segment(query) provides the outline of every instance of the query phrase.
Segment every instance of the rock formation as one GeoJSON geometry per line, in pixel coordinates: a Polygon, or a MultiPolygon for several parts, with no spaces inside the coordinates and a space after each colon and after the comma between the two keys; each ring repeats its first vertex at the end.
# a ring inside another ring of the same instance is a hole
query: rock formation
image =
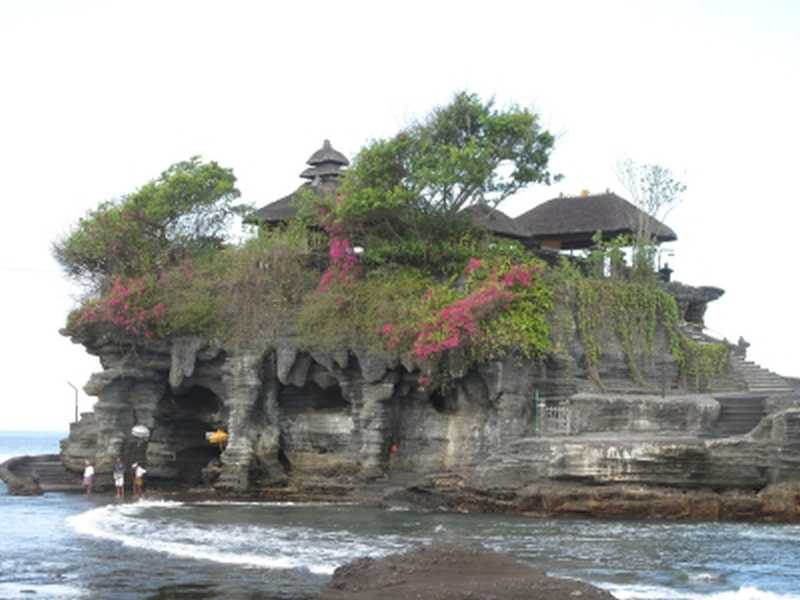
{"type": "Polygon", "coordinates": [[[414,365],[357,349],[328,352],[306,352],[287,337],[265,352],[234,350],[197,337],[154,342],[119,340],[97,326],[73,339],[100,358],[104,371],[93,376],[84,389],[98,398],[95,410],[73,425],[61,451],[66,468],[79,472],[86,457],[94,461],[102,487],[117,456],[146,463],[150,481],[163,487],[190,487],[204,484],[229,493],[302,498],[327,490],[340,498],[355,497],[364,483],[388,476],[390,482],[409,477],[415,482],[385,494],[384,501],[456,509],[509,510],[538,514],[586,513],[655,516],[746,516],[791,519],[799,517],[790,482],[800,478],[800,402],[792,394],[776,398],[747,393],[746,384],[735,369],[714,378],[713,393],[693,393],[680,378],[663,331],[657,335],[652,360],[640,368],[640,381],[632,380],[620,344],[608,339],[591,373],[584,349],[574,334],[563,352],[533,362],[514,357],[483,363],[462,374],[447,391],[426,390],[414,365]],[[204,433],[223,427],[231,435],[225,449],[207,443],[204,433]],[[130,435],[135,424],[149,428],[149,440],[130,435]],[[752,499],[736,505],[731,499],[738,493],[752,499]],[[763,496],[767,487],[780,490],[776,496],[763,496]]]}
{"type": "Polygon", "coordinates": [[[578,581],[551,577],[506,555],[481,549],[464,548],[452,545],[438,544],[375,560],[367,558],[357,560],[336,570],[332,579],[321,592],[319,600],[365,600],[369,599],[396,600],[412,598],[424,598],[428,600],[459,600],[467,598],[490,598],[498,600],[523,600],[533,598],[546,598],[550,600],[571,600],[575,598],[586,600],[614,600],[611,594],[594,586],[578,581]]]}

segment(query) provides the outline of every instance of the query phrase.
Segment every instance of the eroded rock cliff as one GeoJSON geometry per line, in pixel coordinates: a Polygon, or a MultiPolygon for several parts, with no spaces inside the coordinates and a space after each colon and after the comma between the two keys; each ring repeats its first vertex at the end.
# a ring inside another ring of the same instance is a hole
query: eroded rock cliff
{"type": "Polygon", "coordinates": [[[457,377],[447,390],[427,390],[416,366],[366,351],[306,352],[286,337],[273,349],[262,352],[234,350],[197,337],[150,343],[117,340],[97,328],[74,339],[100,358],[104,371],[92,377],[85,390],[98,398],[94,413],[82,417],[63,444],[62,459],[67,468],[78,471],[87,457],[95,462],[101,486],[116,456],[145,463],[152,483],[165,487],[207,486],[229,493],[301,498],[321,495],[460,510],[510,510],[536,514],[580,513],[630,516],[798,518],[792,482],[800,478],[800,406],[795,395],[773,398],[748,393],[734,370],[715,377],[713,393],[689,393],[661,332],[657,335],[652,360],[639,368],[640,380],[632,380],[624,352],[613,339],[607,340],[592,370],[576,335],[561,353],[536,361],[511,358],[480,364],[457,377]],[[224,449],[206,442],[205,433],[221,427],[231,435],[224,449]],[[149,439],[136,439],[130,432],[138,424],[150,430],[149,439]],[[372,497],[362,491],[377,481],[385,484],[372,497]],[[738,428],[742,435],[730,435],[724,424],[738,428]]]}

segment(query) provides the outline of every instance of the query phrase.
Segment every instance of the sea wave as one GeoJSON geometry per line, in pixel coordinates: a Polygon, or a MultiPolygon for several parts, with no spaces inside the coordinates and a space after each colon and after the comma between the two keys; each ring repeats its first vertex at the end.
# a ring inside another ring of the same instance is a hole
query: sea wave
{"type": "Polygon", "coordinates": [[[767,525],[754,527],[744,528],[738,533],[740,537],[750,541],[757,541],[776,542],[785,541],[794,542],[800,535],[800,526],[796,525],[783,525],[779,527],[774,527],[767,525]]]}
{"type": "Polygon", "coordinates": [[[101,506],[67,518],[67,522],[77,533],[122,544],[129,547],[168,554],[173,556],[252,568],[306,570],[317,575],[329,575],[339,566],[361,556],[381,556],[405,547],[405,541],[396,536],[380,536],[370,539],[345,531],[322,531],[307,527],[271,527],[267,525],[223,525],[211,523],[197,523],[188,518],[179,518],[183,509],[192,507],[182,502],[149,500],[130,504],[101,506]]]}
{"type": "Polygon", "coordinates": [[[737,590],[721,591],[710,593],[701,593],[689,591],[674,590],[658,586],[636,585],[600,585],[619,600],[800,600],[800,595],[794,594],[780,594],[749,586],[742,587],[737,590]]]}
{"type": "Polygon", "coordinates": [[[330,502],[302,502],[280,501],[250,501],[216,500],[201,501],[193,502],[192,505],[205,506],[223,506],[246,507],[301,507],[299,508],[314,507],[343,506],[354,506],[354,503],[330,502]]]}

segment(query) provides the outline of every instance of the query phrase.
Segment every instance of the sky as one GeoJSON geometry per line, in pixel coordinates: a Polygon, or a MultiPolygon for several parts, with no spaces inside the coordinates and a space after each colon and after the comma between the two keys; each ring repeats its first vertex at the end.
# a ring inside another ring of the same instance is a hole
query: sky
{"type": "MultiPolygon", "coordinates": [[[[391,135],[464,89],[495,99],[499,107],[515,104],[533,108],[557,139],[550,166],[565,177],[556,185],[530,187],[500,206],[512,217],[560,193],[622,191],[614,167],[624,157],[668,167],[688,186],[682,202],[665,221],[679,234],[668,259],[676,280],[692,285],[714,285],[727,293],[709,306],[705,323],[716,336],[750,341],[750,358],[782,374],[800,376],[797,354],[797,250],[794,238],[798,221],[797,146],[800,134],[800,3],[792,1],[670,1],[448,2],[340,2],[4,0],[0,3],[0,161],[3,231],[0,241],[0,368],[3,396],[0,430],[66,430],[74,414],[74,394],[67,381],[81,387],[100,363],[58,332],[82,292],[62,276],[50,252],[50,245],[100,202],[128,194],[176,162],[197,154],[234,169],[243,200],[259,207],[296,189],[306,159],[327,139],[351,158],[369,140],[391,135]]],[[[79,392],[80,411],[90,410],[94,399],[79,392]]]]}

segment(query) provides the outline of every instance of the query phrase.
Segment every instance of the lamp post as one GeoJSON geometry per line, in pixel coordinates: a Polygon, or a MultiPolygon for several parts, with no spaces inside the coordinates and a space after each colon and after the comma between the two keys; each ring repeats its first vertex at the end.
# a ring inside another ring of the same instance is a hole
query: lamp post
{"type": "Polygon", "coordinates": [[[78,395],[78,388],[70,382],[68,381],[68,385],[74,390],[75,398],[75,415],[74,422],[77,423],[79,419],[78,395]]]}

